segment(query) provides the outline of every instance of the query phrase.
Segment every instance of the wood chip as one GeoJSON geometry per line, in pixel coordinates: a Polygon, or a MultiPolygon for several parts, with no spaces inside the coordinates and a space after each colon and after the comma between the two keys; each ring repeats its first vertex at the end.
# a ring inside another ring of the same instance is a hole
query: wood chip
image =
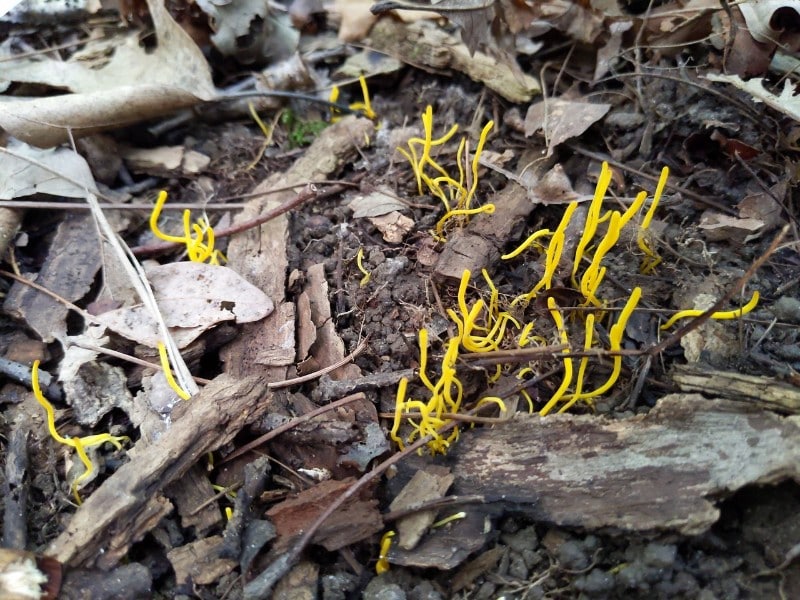
{"type": "MultiPolygon", "coordinates": [[[[147,500],[155,498],[164,487],[181,476],[208,453],[231,441],[244,426],[261,416],[270,406],[269,395],[262,381],[256,377],[237,379],[224,375],[218,377],[195,397],[178,405],[172,414],[173,423],[168,433],[152,443],[143,447],[141,442],[129,454],[131,460],[122,466],[85,500],[62,533],[48,547],[47,554],[72,566],[95,566],[105,569],[113,567],[125,554],[129,545],[146,534],[159,521],[148,518],[160,512],[148,504],[147,500]]],[[[161,509],[169,512],[172,506],[161,501],[161,509]]]]}
{"type": "Polygon", "coordinates": [[[455,493],[483,494],[515,510],[523,509],[537,520],[558,525],[592,529],[608,527],[631,531],[674,530],[689,536],[705,532],[720,516],[714,503],[746,485],[766,484],[800,476],[800,423],[794,418],[750,408],[740,402],[707,399],[698,394],[675,394],[663,397],[647,415],[614,421],[586,415],[555,415],[543,417],[520,414],[503,427],[468,432],[449,456],[454,460],[455,493]]]}

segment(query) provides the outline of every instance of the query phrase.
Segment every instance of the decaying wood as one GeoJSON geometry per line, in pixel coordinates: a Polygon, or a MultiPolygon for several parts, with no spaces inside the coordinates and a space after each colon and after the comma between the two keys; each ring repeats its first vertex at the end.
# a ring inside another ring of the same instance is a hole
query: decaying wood
{"type": "Polygon", "coordinates": [[[450,34],[428,22],[422,21],[406,24],[387,17],[375,24],[372,30],[368,46],[412,64],[437,70],[450,69],[467,74],[472,79],[482,83],[501,96],[515,103],[526,103],[541,90],[538,82],[532,77],[514,72],[510,67],[497,59],[479,51],[472,53],[457,35],[450,34]]]}
{"type": "Polygon", "coordinates": [[[184,476],[170,484],[166,489],[166,493],[174,502],[181,518],[181,525],[185,528],[194,528],[196,535],[201,536],[210,529],[220,523],[221,519],[220,511],[216,503],[207,504],[202,509],[197,510],[207,499],[214,496],[215,492],[207,476],[203,465],[194,465],[184,476]]]}
{"type": "Polygon", "coordinates": [[[535,206],[528,198],[528,191],[512,181],[492,199],[495,208],[494,215],[478,214],[464,230],[454,233],[444,248],[435,267],[436,276],[459,281],[466,269],[478,274],[482,268],[486,268],[498,261],[501,254],[500,249],[509,239],[514,229],[521,225],[535,206]]]}
{"type": "Polygon", "coordinates": [[[794,414],[800,413],[800,388],[770,377],[746,375],[741,373],[700,368],[696,365],[676,365],[672,373],[672,378],[684,392],[698,392],[728,399],[748,402],[772,410],[794,414]]]}
{"type": "MultiPolygon", "coordinates": [[[[335,500],[349,490],[355,480],[351,477],[340,481],[330,480],[322,482],[295,495],[273,507],[266,513],[275,526],[278,533],[277,545],[279,550],[284,549],[318,517],[335,500]]],[[[365,493],[363,498],[351,498],[346,502],[320,526],[315,535],[313,541],[331,551],[355,543],[379,532],[383,527],[383,521],[377,507],[377,500],[365,493]]]]}
{"type": "Polygon", "coordinates": [[[637,531],[676,530],[689,536],[707,530],[720,516],[713,502],[748,484],[769,484],[789,477],[800,481],[800,418],[781,416],[727,400],[709,400],[698,394],[675,394],[662,398],[648,414],[621,420],[610,420],[589,416],[555,415],[546,417],[519,415],[506,425],[493,429],[475,430],[464,435],[449,457],[454,461],[455,493],[478,493],[499,504],[529,513],[536,520],[560,525],[587,528],[614,528],[637,531]]]}
{"type": "MultiPolygon", "coordinates": [[[[37,283],[71,302],[76,302],[85,296],[89,291],[101,264],[99,245],[86,242],[96,238],[97,233],[94,221],[89,214],[73,214],[66,217],[59,226],[47,256],[40,270],[37,283]]],[[[69,309],[49,296],[15,280],[3,305],[4,310],[16,318],[22,320],[42,338],[47,343],[66,337],[66,319],[69,309]]]]}
{"type": "Polygon", "coordinates": [[[4,501],[4,507],[2,529],[2,547],[21,550],[27,547],[27,521],[26,517],[28,494],[27,472],[28,468],[28,457],[27,442],[30,422],[21,411],[12,426],[5,452],[5,476],[1,487],[4,501]]]}
{"type": "Polygon", "coordinates": [[[201,585],[207,585],[213,583],[226,574],[231,572],[237,565],[236,560],[220,557],[224,545],[222,536],[211,536],[174,549],[166,554],[173,567],[178,585],[194,584],[201,585]]]}
{"type": "Polygon", "coordinates": [[[118,561],[120,550],[145,534],[146,530],[130,527],[146,509],[147,501],[157,496],[164,487],[184,475],[189,468],[208,453],[231,441],[242,428],[265,412],[270,403],[264,382],[255,377],[236,379],[223,375],[214,380],[195,397],[178,405],[173,413],[173,423],[168,433],[156,441],[142,448],[138,447],[130,452],[130,461],[121,467],[89,496],[73,517],[64,532],[50,544],[46,553],[72,566],[95,566],[108,570],[118,561]],[[109,552],[109,546],[113,539],[115,552],[109,552]]]}
{"type": "MultiPolygon", "coordinates": [[[[229,264],[248,281],[269,295],[276,304],[275,315],[258,323],[244,324],[241,336],[223,350],[222,355],[227,373],[237,376],[258,374],[270,381],[286,380],[286,367],[295,362],[295,333],[294,304],[285,300],[287,260],[286,247],[288,236],[288,214],[283,214],[257,228],[232,236],[228,252],[229,264]]],[[[345,117],[322,132],[301,158],[297,160],[287,172],[273,175],[256,187],[254,193],[264,192],[301,183],[305,181],[326,179],[355,157],[359,148],[366,144],[375,129],[370,120],[345,117]]],[[[253,198],[236,218],[236,222],[249,220],[289,200],[297,194],[291,190],[253,198]]]]}
{"type": "MultiPolygon", "coordinates": [[[[393,500],[389,507],[391,511],[398,511],[417,504],[442,498],[452,484],[454,478],[447,467],[432,465],[425,469],[417,471],[409,482],[393,500]]],[[[401,518],[397,521],[398,539],[398,546],[406,550],[412,550],[436,518],[437,511],[430,510],[417,512],[401,518]]]]}

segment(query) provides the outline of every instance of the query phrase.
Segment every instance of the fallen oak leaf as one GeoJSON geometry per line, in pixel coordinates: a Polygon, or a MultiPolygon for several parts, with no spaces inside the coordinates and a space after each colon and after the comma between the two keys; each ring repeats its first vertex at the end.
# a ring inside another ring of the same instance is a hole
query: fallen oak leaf
{"type": "MultiPolygon", "coordinates": [[[[234,320],[238,323],[258,321],[272,313],[275,306],[269,297],[230,268],[195,262],[181,262],[151,267],[146,271],[160,310],[167,325],[171,329],[178,347],[183,348],[209,328],[223,321],[234,320]]],[[[161,338],[156,323],[144,306],[137,305],[104,313],[95,317],[104,325],[120,335],[152,348],[156,347],[161,338]]]]}

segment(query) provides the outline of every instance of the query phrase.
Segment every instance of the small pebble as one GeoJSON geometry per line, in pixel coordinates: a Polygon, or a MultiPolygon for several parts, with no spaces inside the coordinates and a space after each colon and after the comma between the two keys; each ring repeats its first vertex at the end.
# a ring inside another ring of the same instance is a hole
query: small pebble
{"type": "Polygon", "coordinates": [[[576,578],[574,585],[575,589],[584,593],[589,596],[599,596],[604,595],[613,589],[615,581],[614,575],[600,568],[594,568],[587,575],[576,578]]]}
{"type": "Polygon", "coordinates": [[[800,324],[800,299],[795,298],[788,296],[783,296],[774,303],[769,309],[773,316],[782,321],[796,324],[800,324]]]}
{"type": "Polygon", "coordinates": [[[562,568],[573,571],[579,571],[588,567],[590,563],[589,557],[582,543],[572,540],[562,543],[558,550],[558,559],[562,568]]]}
{"type": "Polygon", "coordinates": [[[674,566],[677,552],[677,547],[672,544],[661,544],[653,542],[648,544],[645,548],[642,557],[643,562],[647,565],[655,567],[665,568],[674,566]]]}

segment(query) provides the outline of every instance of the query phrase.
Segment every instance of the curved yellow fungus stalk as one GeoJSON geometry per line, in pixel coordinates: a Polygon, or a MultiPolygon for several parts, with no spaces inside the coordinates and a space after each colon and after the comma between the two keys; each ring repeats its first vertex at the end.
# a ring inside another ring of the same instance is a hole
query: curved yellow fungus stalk
{"type": "Polygon", "coordinates": [[[576,248],[572,269],[571,276],[573,287],[578,288],[578,283],[576,277],[577,271],[580,265],[583,255],[594,236],[598,225],[603,201],[612,177],[612,173],[607,162],[603,161],[601,171],[591,204],[587,212],[586,220],[582,235],[576,248]]]}
{"type": "Polygon", "coordinates": [[[482,398],[476,403],[476,408],[483,406],[487,404],[495,404],[499,409],[501,413],[505,413],[507,410],[505,403],[500,397],[492,396],[487,396],[482,398]]]}
{"type": "MultiPolygon", "coordinates": [[[[632,292],[622,311],[620,313],[617,323],[611,327],[609,334],[611,352],[618,352],[621,348],[623,335],[629,318],[636,307],[641,297],[641,288],[636,287],[632,292]]],[[[593,391],[582,395],[581,399],[585,401],[603,394],[609,390],[616,382],[620,374],[622,365],[622,357],[618,355],[612,357],[613,365],[611,374],[605,383],[593,391]]]]}
{"type": "Polygon", "coordinates": [[[480,207],[472,209],[453,209],[445,213],[445,215],[437,222],[435,230],[437,241],[446,241],[443,235],[444,226],[447,221],[458,216],[467,216],[467,217],[482,213],[487,214],[493,214],[495,210],[495,204],[488,203],[480,207]]]}
{"type": "MultiPolygon", "coordinates": [[[[552,279],[559,264],[565,240],[565,232],[571,218],[578,205],[578,202],[571,202],[567,207],[558,226],[552,235],[546,251],[545,262],[545,270],[543,275],[539,282],[527,293],[519,296],[512,302],[512,306],[524,302],[528,302],[534,298],[542,288],[549,289],[552,285],[552,279]]],[[[514,256],[519,252],[517,250],[502,258],[514,256]]],[[[527,245],[528,239],[524,245],[523,246],[527,245]]]]}
{"type": "Polygon", "coordinates": [[[364,268],[363,261],[363,257],[364,255],[363,248],[359,248],[356,255],[356,264],[358,269],[363,275],[359,283],[359,287],[364,287],[369,281],[371,277],[371,273],[364,268]]]}
{"type": "Polygon", "coordinates": [[[214,250],[214,235],[207,218],[200,219],[198,223],[192,225],[190,210],[184,210],[182,219],[184,232],[184,236],[174,236],[161,231],[157,224],[167,199],[166,191],[160,191],[149,220],[150,229],[157,238],[168,242],[186,245],[188,259],[194,262],[204,262],[210,258],[212,264],[219,264],[219,258],[225,258],[218,250],[214,250]],[[204,240],[207,234],[208,240],[204,240]]]}
{"type": "Polygon", "coordinates": [[[85,448],[97,446],[107,442],[111,443],[118,449],[122,449],[121,443],[131,439],[126,436],[114,436],[109,433],[98,434],[82,437],[65,438],[58,433],[55,426],[54,410],[51,403],[45,398],[40,386],[39,377],[39,369],[40,361],[36,360],[33,364],[31,373],[32,391],[36,400],[45,409],[48,431],[51,437],[57,442],[75,449],[85,468],[84,473],[77,477],[72,484],[72,490],[77,502],[82,503],[77,489],[81,483],[90,477],[94,470],[94,466],[86,453],[85,448]]]}
{"type": "Polygon", "coordinates": [[[462,511],[449,516],[442,519],[432,524],[430,528],[440,528],[454,521],[466,518],[466,513],[462,511]]]}
{"type": "MultiPolygon", "coordinates": [[[[563,355],[564,367],[564,376],[561,384],[544,407],[539,412],[540,416],[545,416],[554,408],[571,384],[573,371],[573,363],[568,351],[565,351],[563,355]]],[[[556,302],[553,297],[547,297],[547,303],[548,309],[556,325],[561,343],[568,344],[569,340],[567,332],[564,325],[564,320],[556,302]]]]}
{"type": "Polygon", "coordinates": [[[85,469],[83,473],[74,480],[71,487],[73,495],[78,505],[82,505],[82,500],[78,492],[79,486],[91,476],[94,471],[94,466],[92,462],[89,458],[85,450],[80,438],[76,437],[72,438],[73,445],[85,469]]]}
{"type": "Polygon", "coordinates": [[[550,289],[552,285],[552,278],[560,262],[565,240],[565,232],[570,220],[578,205],[578,202],[571,202],[567,207],[557,229],[554,232],[547,249],[545,267],[545,271],[541,281],[535,286],[533,291],[537,292],[541,289],[550,289]]]}
{"type": "Polygon", "coordinates": [[[479,177],[478,176],[479,161],[489,134],[494,125],[494,121],[490,120],[484,127],[481,132],[477,146],[471,163],[472,180],[470,188],[467,194],[459,208],[470,209],[471,201],[476,191],[479,177]]]}
{"type": "Polygon", "coordinates": [[[534,322],[528,322],[523,328],[519,338],[518,345],[520,348],[524,348],[530,343],[531,339],[530,340],[531,333],[535,324],[534,322]]]}
{"type": "Polygon", "coordinates": [[[378,560],[375,567],[376,574],[380,575],[386,572],[390,569],[390,565],[388,561],[388,554],[391,547],[392,539],[396,534],[394,531],[388,531],[382,536],[380,544],[380,551],[378,560]]]}
{"type": "MultiPolygon", "coordinates": [[[[751,312],[757,305],[761,296],[758,291],[754,291],[750,300],[740,308],[728,311],[720,311],[712,313],[710,318],[716,320],[730,320],[739,318],[751,312]]],[[[670,328],[680,319],[692,317],[698,317],[706,312],[698,309],[688,309],[680,311],[675,314],[665,323],[659,328],[665,330],[670,328]]]]}
{"type": "Polygon", "coordinates": [[[423,328],[419,330],[418,340],[419,338],[420,360],[419,375],[421,380],[425,386],[427,388],[432,392],[434,391],[434,387],[427,374],[428,341],[428,334],[427,329],[423,328]]]}
{"type": "Polygon", "coordinates": [[[637,243],[640,249],[646,255],[640,266],[640,271],[644,274],[648,274],[653,273],[662,260],[660,256],[648,246],[645,240],[645,232],[648,228],[650,224],[666,185],[669,174],[669,169],[665,166],[662,170],[654,195],[653,201],[642,222],[637,239],[637,243]]]}
{"type": "MultiPolygon", "coordinates": [[[[580,362],[575,384],[575,390],[573,394],[564,397],[565,404],[559,409],[558,413],[563,413],[574,405],[579,400],[583,399],[582,395],[582,389],[586,370],[588,366],[589,355],[582,357],[580,362]]],[[[588,352],[591,348],[593,339],[595,316],[592,312],[586,316],[585,325],[584,351],[588,352]]]]}
{"type": "Polygon", "coordinates": [[[173,375],[167,354],[165,346],[162,342],[158,342],[158,350],[161,364],[167,383],[180,398],[184,400],[187,400],[191,398],[190,394],[178,385],[173,375]]]}
{"type": "Polygon", "coordinates": [[[392,428],[390,431],[390,436],[393,441],[398,444],[399,449],[404,450],[404,441],[399,435],[399,429],[402,423],[405,404],[405,400],[407,389],[408,380],[405,378],[401,378],[396,394],[395,407],[395,415],[392,428]]]}
{"type": "Polygon", "coordinates": [[[582,277],[580,290],[585,299],[587,304],[591,304],[598,307],[602,304],[596,297],[596,292],[602,280],[605,273],[605,268],[601,266],[601,262],[611,248],[615,245],[619,238],[621,226],[621,214],[617,211],[613,211],[611,217],[606,235],[603,238],[594,254],[590,265],[582,277]]]}
{"type": "Polygon", "coordinates": [[[542,230],[539,230],[530,235],[523,243],[510,253],[501,256],[501,259],[506,260],[514,258],[520,254],[530,246],[537,240],[542,237],[551,236],[553,232],[547,228],[542,230]]]}

